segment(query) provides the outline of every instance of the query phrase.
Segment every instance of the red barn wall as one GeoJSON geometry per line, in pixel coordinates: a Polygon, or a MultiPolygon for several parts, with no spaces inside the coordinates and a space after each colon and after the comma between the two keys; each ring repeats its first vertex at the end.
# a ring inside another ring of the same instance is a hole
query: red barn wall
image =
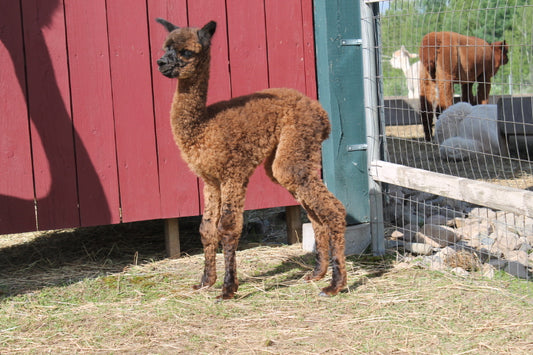
{"type": "MultiPolygon", "coordinates": [[[[0,234],[186,216],[202,214],[201,182],[189,171],[172,139],[169,122],[170,105],[176,82],[159,75],[155,62],[163,53],[160,48],[167,31],[153,19],[162,17],[180,26],[200,27],[210,20],[218,21],[217,31],[213,39],[211,79],[208,99],[210,103],[270,87],[292,87],[316,98],[312,0],[277,1],[273,0],[111,0],[78,1],[74,0],[0,0],[0,160],[0,234]]],[[[294,200],[285,190],[270,182],[261,166],[251,179],[245,208],[252,209],[294,205],[294,200]]]]}

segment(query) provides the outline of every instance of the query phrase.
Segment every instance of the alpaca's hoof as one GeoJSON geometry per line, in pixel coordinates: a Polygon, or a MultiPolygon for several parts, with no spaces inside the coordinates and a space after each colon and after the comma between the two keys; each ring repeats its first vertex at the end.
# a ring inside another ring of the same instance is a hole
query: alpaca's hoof
{"type": "Polygon", "coordinates": [[[330,286],[323,288],[319,295],[319,296],[326,297],[334,296],[338,294],[340,290],[338,287],[333,286],[330,286]]]}
{"type": "Polygon", "coordinates": [[[311,272],[306,275],[305,274],[304,280],[308,282],[321,280],[324,276],[323,274],[316,274],[315,272],[311,272]]]}
{"type": "Polygon", "coordinates": [[[224,293],[216,297],[216,299],[215,303],[224,302],[222,301],[232,299],[234,298],[234,294],[224,294],[224,293]]]}

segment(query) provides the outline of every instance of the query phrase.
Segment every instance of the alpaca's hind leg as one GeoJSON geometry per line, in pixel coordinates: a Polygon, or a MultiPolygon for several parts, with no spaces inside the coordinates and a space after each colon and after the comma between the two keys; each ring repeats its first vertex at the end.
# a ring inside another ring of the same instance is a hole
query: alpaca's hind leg
{"type": "Polygon", "coordinates": [[[316,220],[315,235],[317,250],[317,264],[315,269],[312,274],[308,276],[310,279],[319,278],[324,275],[324,269],[327,269],[328,255],[328,249],[331,253],[332,279],[330,285],[322,290],[323,294],[328,295],[335,295],[346,286],[347,280],[345,262],[345,209],[341,202],[330,192],[319,178],[315,178],[306,185],[301,185],[296,188],[294,195],[308,213],[312,220],[316,220]]]}
{"type": "Polygon", "coordinates": [[[435,102],[436,96],[436,86],[434,81],[429,77],[429,73],[424,69],[422,67],[420,74],[421,74],[420,87],[420,114],[421,120],[423,127],[425,139],[428,142],[432,140],[433,112],[434,111],[433,102],[435,102]]]}
{"type": "Polygon", "coordinates": [[[312,224],[315,236],[316,254],[316,262],[314,270],[306,275],[305,278],[308,281],[316,281],[322,279],[326,274],[329,263],[329,242],[327,237],[328,233],[327,227],[315,220],[316,216],[313,216],[312,210],[306,211],[308,210],[304,207],[312,224]]]}
{"type": "Polygon", "coordinates": [[[193,286],[194,289],[198,289],[212,286],[216,280],[216,252],[219,243],[219,239],[217,231],[217,227],[220,217],[220,188],[214,184],[212,185],[206,183],[204,186],[204,197],[205,203],[204,212],[200,229],[201,238],[204,250],[205,260],[204,272],[200,282],[198,285],[193,286]]]}
{"type": "Polygon", "coordinates": [[[346,274],[344,250],[345,246],[344,236],[345,230],[345,208],[326,187],[320,178],[318,173],[320,158],[320,146],[321,140],[316,137],[301,137],[301,131],[292,130],[285,132],[280,141],[272,167],[273,176],[279,183],[290,191],[305,209],[313,223],[317,248],[317,265],[314,271],[307,278],[312,280],[321,278],[327,269],[328,261],[328,252],[331,248],[333,278],[330,285],[322,290],[325,295],[334,295],[346,286],[346,274]]]}
{"type": "Polygon", "coordinates": [[[235,256],[242,230],[243,224],[243,219],[244,203],[246,192],[246,183],[230,182],[222,184],[221,193],[221,214],[218,226],[218,232],[220,236],[223,248],[225,264],[225,274],[222,293],[218,298],[227,299],[233,298],[238,289],[238,284],[236,260],[235,256]]]}

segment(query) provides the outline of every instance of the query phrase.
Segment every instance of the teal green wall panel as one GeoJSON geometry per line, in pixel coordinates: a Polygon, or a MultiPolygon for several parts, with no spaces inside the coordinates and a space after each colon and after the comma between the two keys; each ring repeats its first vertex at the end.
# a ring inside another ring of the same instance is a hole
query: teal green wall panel
{"type": "Polygon", "coordinates": [[[320,101],[329,114],[332,126],[332,135],[323,145],[323,169],[324,179],[328,187],[346,206],[348,224],[369,222],[369,205],[365,118],[362,57],[360,17],[360,5],[358,1],[350,0],[314,0],[314,6],[318,93],[320,101]],[[349,40],[344,45],[343,40],[349,40]]]}

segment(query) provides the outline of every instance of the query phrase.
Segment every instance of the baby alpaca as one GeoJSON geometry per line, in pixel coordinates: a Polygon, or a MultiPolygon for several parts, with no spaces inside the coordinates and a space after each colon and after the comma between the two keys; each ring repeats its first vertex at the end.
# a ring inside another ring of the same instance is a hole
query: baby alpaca
{"type": "Polygon", "coordinates": [[[321,143],[329,136],[330,126],[327,114],[318,102],[290,89],[271,89],[217,103],[206,107],[210,61],[210,44],[217,25],[212,20],[202,28],[180,28],[163,19],[155,20],[163,25],[169,33],[163,45],[165,53],[157,62],[161,73],[170,78],[177,78],[178,82],[171,109],[171,125],[174,137],[184,159],[192,170],[204,181],[204,194],[205,206],[200,231],[205,257],[205,268],[200,282],[194,289],[213,286],[216,279],[215,259],[218,245],[222,242],[225,264],[225,274],[221,298],[228,299],[233,297],[238,288],[235,254],[242,230],[244,202],[248,181],[257,166],[263,162],[268,176],[275,182],[285,187],[305,209],[314,228],[317,247],[317,263],[315,269],[306,276],[306,280],[319,280],[326,274],[329,262],[329,252],[331,247],[332,271],[333,275],[330,285],[323,289],[321,295],[335,295],[346,286],[345,251],[345,208],[325,186],[320,177],[321,143]]]}

